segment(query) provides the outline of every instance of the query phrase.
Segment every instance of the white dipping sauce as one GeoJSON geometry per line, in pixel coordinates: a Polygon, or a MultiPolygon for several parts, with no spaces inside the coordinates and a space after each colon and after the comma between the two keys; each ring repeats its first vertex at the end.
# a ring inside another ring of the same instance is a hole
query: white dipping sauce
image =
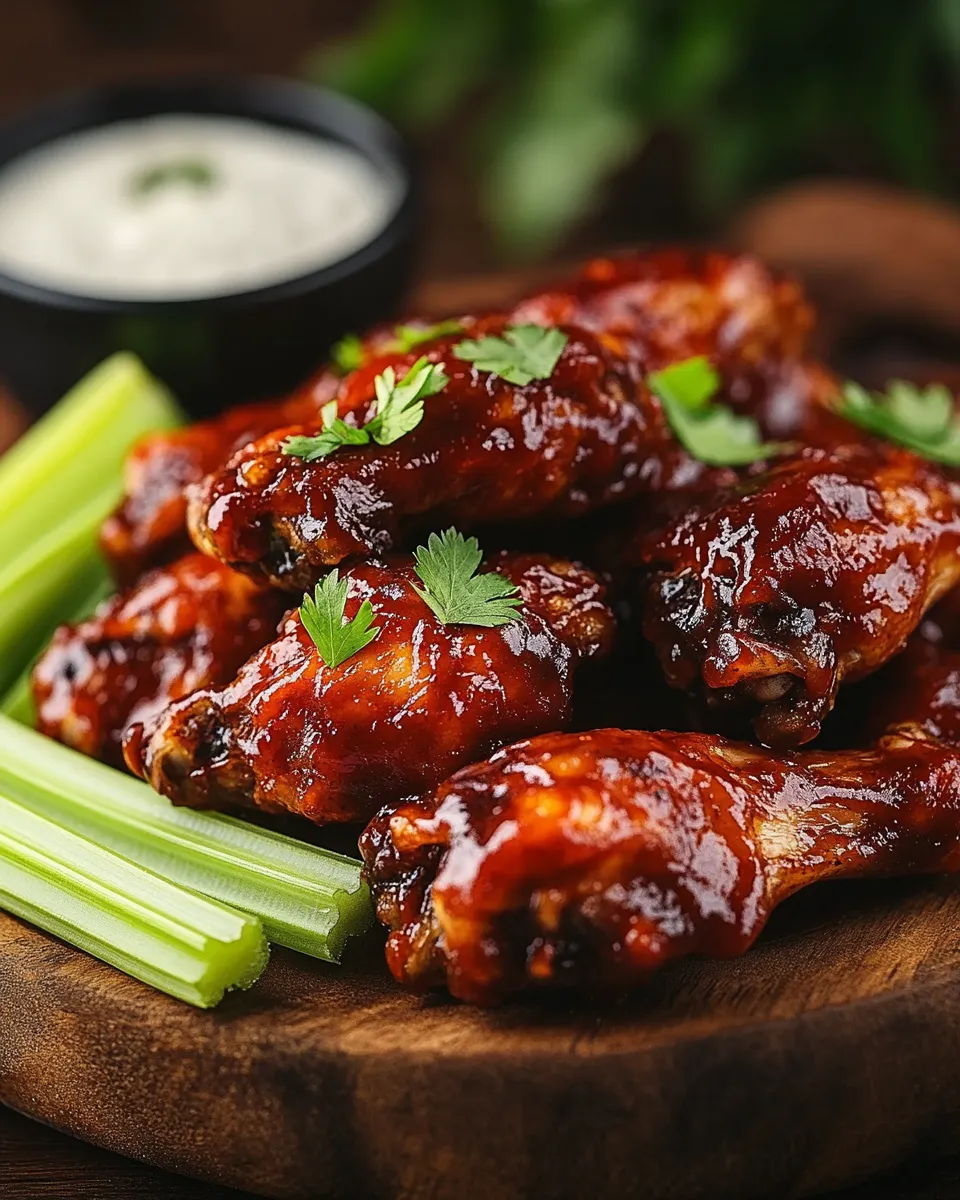
{"type": "Polygon", "coordinates": [[[122,122],[63,138],[22,156],[0,171],[0,269],[26,280],[89,297],[160,300],[234,293],[280,282],[336,262],[371,241],[386,225],[401,199],[399,181],[385,176],[357,151],[333,142],[241,118],[184,114],[122,122]]]}

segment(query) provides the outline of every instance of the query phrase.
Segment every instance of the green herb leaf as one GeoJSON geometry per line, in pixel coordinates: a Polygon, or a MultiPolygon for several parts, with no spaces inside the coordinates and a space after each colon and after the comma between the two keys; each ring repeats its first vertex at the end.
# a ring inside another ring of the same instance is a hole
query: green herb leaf
{"type": "Polygon", "coordinates": [[[216,174],[210,163],[201,159],[185,159],[171,161],[143,169],[135,174],[130,185],[134,196],[145,197],[173,184],[187,184],[199,189],[210,188],[216,182],[216,174]]]}
{"type": "Polygon", "coordinates": [[[347,334],[334,344],[331,350],[331,360],[343,376],[361,368],[364,358],[364,351],[362,339],[355,334],[347,334]]]}
{"type": "Polygon", "coordinates": [[[420,546],[415,552],[416,572],[424,587],[413,587],[443,624],[466,624],[487,627],[500,626],[522,619],[515,610],[522,602],[518,588],[498,573],[475,574],[483,558],[476,538],[466,539],[451,527],[440,535],[431,533],[427,547],[420,546]]]}
{"type": "Polygon", "coordinates": [[[285,440],[281,448],[283,454],[300,458],[309,462],[328,456],[344,445],[367,445],[372,439],[380,445],[389,445],[414,429],[422,421],[425,399],[442,391],[450,379],[443,373],[443,364],[431,364],[422,356],[398,383],[393,367],[389,367],[376,377],[374,383],[377,400],[375,415],[361,428],[352,427],[336,416],[337,401],[330,401],[321,411],[324,427],[318,435],[293,435],[285,440]]]}
{"type": "Polygon", "coordinates": [[[318,435],[295,435],[286,439],[280,448],[284,455],[297,457],[309,462],[328,456],[344,445],[366,445],[371,440],[365,429],[351,426],[336,416],[337,402],[335,398],[321,408],[322,430],[318,435]]]}
{"type": "Polygon", "coordinates": [[[960,424],[955,415],[954,399],[948,388],[941,384],[933,384],[923,388],[901,380],[890,382],[885,393],[871,393],[856,383],[847,383],[844,387],[842,400],[836,408],[839,415],[880,437],[911,449],[929,459],[952,466],[960,466],[960,424]]]}
{"type": "Polygon", "coordinates": [[[334,569],[316,586],[313,597],[305,593],[299,612],[302,623],[327,667],[333,668],[341,664],[373,641],[378,635],[380,629],[371,626],[376,613],[368,600],[364,600],[354,618],[347,622],[344,618],[350,581],[340,580],[338,570],[334,569]]]}
{"type": "Polygon", "coordinates": [[[430,325],[422,326],[411,324],[402,324],[395,327],[394,332],[395,341],[387,348],[387,352],[407,353],[418,346],[443,336],[461,333],[464,328],[461,322],[454,320],[447,320],[430,325]]]}
{"type": "Polygon", "coordinates": [[[535,379],[548,379],[552,374],[568,338],[560,329],[531,325],[508,327],[502,337],[483,337],[479,339],[461,341],[452,351],[460,361],[473,362],[478,369],[498,375],[505,380],[518,386],[523,386],[535,379]]]}
{"type": "Polygon", "coordinates": [[[377,403],[375,415],[362,430],[380,445],[389,445],[414,429],[422,421],[425,399],[442,391],[450,379],[443,373],[443,364],[432,364],[421,356],[398,383],[393,367],[387,367],[375,380],[377,403]]]}
{"type": "Polygon", "coordinates": [[[721,383],[718,375],[706,357],[698,356],[652,373],[647,377],[648,385],[662,403],[665,415],[681,443],[692,456],[710,465],[743,465],[781,453],[787,448],[783,443],[761,443],[757,423],[751,418],[734,413],[731,409],[711,401],[721,383]]]}

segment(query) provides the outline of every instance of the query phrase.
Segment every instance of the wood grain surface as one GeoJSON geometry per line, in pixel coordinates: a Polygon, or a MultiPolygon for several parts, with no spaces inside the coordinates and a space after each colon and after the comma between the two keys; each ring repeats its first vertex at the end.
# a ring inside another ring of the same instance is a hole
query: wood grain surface
{"type": "Polygon", "coordinates": [[[196,1013],[8,918],[0,918],[0,1100],[102,1146],[171,1169],[277,1197],[416,1196],[472,1198],[583,1195],[587,1188],[629,1195],[640,1180],[645,1198],[806,1196],[916,1158],[960,1151],[960,894],[951,881],[915,882],[828,887],[789,902],[754,951],[739,961],[686,963],[664,973],[642,992],[604,1004],[542,999],[485,1013],[438,997],[422,1000],[401,993],[385,974],[376,937],[357,947],[339,970],[280,952],[254,991],[229,997],[216,1013],[196,1013]]]}
{"type": "MultiPolygon", "coordinates": [[[[215,1013],[197,1013],[4,916],[0,922],[0,1101],[105,1148],[171,1170],[276,1197],[556,1197],[603,1193],[681,1200],[815,1195],[896,1168],[960,1151],[960,892],[950,879],[825,887],[789,901],[752,953],[737,961],[679,963],[634,995],[592,1002],[553,997],[484,1013],[439,997],[418,1000],[399,991],[386,975],[377,936],[354,948],[339,969],[278,951],[257,988],[229,998],[215,1013]]],[[[110,1189],[63,1191],[22,1153],[16,1175],[0,1172],[0,1197],[165,1196],[146,1168],[118,1166],[110,1189]]],[[[479,292],[434,286],[417,305],[438,312],[494,301],[502,282],[479,292]]],[[[850,1196],[949,1196],[950,1168],[927,1167],[913,1192],[867,1184],[850,1196]]],[[[218,1193],[171,1183],[170,1200],[218,1193]]],[[[856,333],[856,321],[828,314],[828,327],[856,333]]],[[[846,306],[869,308],[852,284],[843,294],[846,306]]],[[[943,314],[930,321],[950,334],[951,320],[943,314]]],[[[773,258],[791,259],[791,246],[781,243],[773,258]]]]}

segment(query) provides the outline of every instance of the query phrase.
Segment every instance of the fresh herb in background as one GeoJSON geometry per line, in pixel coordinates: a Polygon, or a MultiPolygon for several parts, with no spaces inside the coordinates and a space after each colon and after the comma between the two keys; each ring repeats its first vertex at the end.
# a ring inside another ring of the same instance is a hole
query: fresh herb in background
{"type": "Polygon", "coordinates": [[[518,256],[545,254],[594,201],[598,190],[661,129],[682,136],[696,207],[711,215],[755,189],[812,171],[857,170],[885,175],[930,191],[947,186],[943,165],[951,162],[950,121],[960,95],[960,0],[854,0],[775,4],[762,0],[406,0],[382,0],[359,37],[313,60],[312,74],[371,103],[412,130],[435,128],[456,114],[477,127],[458,131],[458,143],[474,148],[486,211],[506,248],[518,256]]]}
{"type": "Polygon", "coordinates": [[[407,353],[418,346],[443,336],[455,334],[463,332],[463,325],[459,321],[451,319],[425,326],[410,324],[398,325],[394,331],[394,342],[385,348],[387,353],[407,353]]]}
{"type": "Polygon", "coordinates": [[[650,374],[647,381],[651,389],[661,402],[666,416],[678,439],[692,456],[710,465],[745,465],[782,452],[785,447],[778,443],[762,443],[756,421],[751,418],[737,414],[728,407],[712,402],[720,383],[719,375],[704,356],[689,359],[650,374]]]}
{"type": "Polygon", "coordinates": [[[520,620],[520,614],[515,611],[522,602],[518,588],[503,576],[493,572],[476,575],[483,557],[475,537],[467,538],[451,527],[440,535],[431,533],[427,547],[420,546],[415,552],[416,572],[424,588],[413,587],[442,623],[496,627],[520,620]]]}
{"type": "Polygon", "coordinates": [[[955,414],[954,397],[943,384],[933,384],[924,388],[896,379],[887,385],[887,392],[872,394],[858,384],[848,382],[844,387],[842,400],[836,409],[841,416],[880,437],[911,449],[929,459],[952,466],[960,466],[960,425],[955,414]]]}
{"type": "Polygon", "coordinates": [[[345,334],[331,349],[331,359],[342,376],[360,368],[363,362],[364,353],[362,339],[357,334],[345,334]]]}
{"type": "Polygon", "coordinates": [[[380,445],[389,445],[414,429],[422,421],[425,399],[441,392],[449,380],[443,372],[443,364],[431,364],[422,356],[398,382],[393,367],[388,367],[374,379],[377,402],[375,414],[361,429],[350,425],[336,415],[338,401],[332,400],[320,410],[323,423],[321,433],[314,435],[293,435],[284,441],[281,448],[283,454],[311,462],[329,455],[345,445],[367,445],[372,440],[380,445]]]}
{"type": "Polygon", "coordinates": [[[453,352],[458,359],[473,363],[478,369],[492,373],[517,386],[523,386],[535,379],[548,379],[552,374],[568,339],[561,330],[533,325],[524,325],[507,328],[503,337],[483,337],[477,340],[465,340],[455,346],[453,352]]]}
{"type": "Polygon", "coordinates": [[[216,174],[211,164],[201,159],[184,159],[157,164],[137,172],[131,183],[131,190],[135,196],[146,197],[172,185],[185,184],[198,189],[210,188],[216,182],[216,174]]]}
{"type": "Polygon", "coordinates": [[[371,624],[376,616],[370,600],[363,601],[356,615],[349,621],[345,621],[345,610],[350,581],[340,579],[338,570],[334,569],[316,586],[313,597],[305,594],[299,611],[301,621],[327,667],[333,669],[371,643],[378,635],[379,629],[371,624]]]}

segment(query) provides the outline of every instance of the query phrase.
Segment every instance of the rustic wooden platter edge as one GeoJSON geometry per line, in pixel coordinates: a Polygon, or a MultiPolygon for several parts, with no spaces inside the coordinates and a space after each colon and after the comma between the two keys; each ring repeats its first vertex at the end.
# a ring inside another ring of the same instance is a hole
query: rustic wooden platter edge
{"type": "Polygon", "coordinates": [[[417,999],[399,992],[385,974],[376,944],[366,945],[339,969],[279,953],[256,990],[231,997],[214,1013],[195,1012],[14,921],[0,916],[0,1102],[106,1148],[174,1170],[279,1198],[366,1196],[482,1197],[579,1196],[595,1191],[659,1198],[804,1196],[862,1178],[908,1159],[960,1150],[960,892],[948,881],[827,889],[790,903],[755,949],[741,961],[685,963],[628,998],[576,1002],[554,996],[485,1013],[438,998],[417,999]]]}

